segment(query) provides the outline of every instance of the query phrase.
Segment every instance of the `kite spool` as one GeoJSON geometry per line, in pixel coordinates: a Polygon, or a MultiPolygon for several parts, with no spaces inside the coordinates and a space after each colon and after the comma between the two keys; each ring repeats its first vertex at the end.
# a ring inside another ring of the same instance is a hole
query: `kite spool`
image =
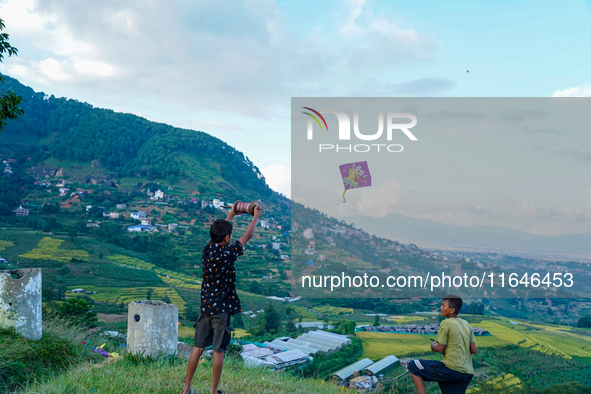
{"type": "Polygon", "coordinates": [[[236,215],[241,214],[248,213],[253,216],[254,216],[255,209],[258,204],[259,206],[259,202],[254,201],[254,202],[247,203],[249,202],[242,202],[239,200],[232,205],[232,210],[236,215]]]}

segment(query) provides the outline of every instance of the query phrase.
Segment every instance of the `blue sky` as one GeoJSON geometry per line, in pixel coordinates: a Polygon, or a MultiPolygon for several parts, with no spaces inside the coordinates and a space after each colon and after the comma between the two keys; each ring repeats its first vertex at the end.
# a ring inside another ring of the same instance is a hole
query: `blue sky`
{"type": "MultiPolygon", "coordinates": [[[[147,0],[86,2],[83,8],[78,0],[0,0],[0,16],[5,22],[11,43],[19,49],[18,57],[5,58],[0,70],[39,91],[63,96],[185,128],[204,130],[244,152],[263,172],[272,187],[290,196],[290,97],[330,97],[349,96],[372,97],[404,96],[413,97],[522,97],[591,96],[590,52],[591,32],[591,1],[544,2],[536,1],[475,2],[471,1],[439,2],[435,1],[409,2],[360,0],[336,1],[153,1],[147,0]]],[[[581,141],[582,155],[591,154],[590,141],[581,141]]]]}

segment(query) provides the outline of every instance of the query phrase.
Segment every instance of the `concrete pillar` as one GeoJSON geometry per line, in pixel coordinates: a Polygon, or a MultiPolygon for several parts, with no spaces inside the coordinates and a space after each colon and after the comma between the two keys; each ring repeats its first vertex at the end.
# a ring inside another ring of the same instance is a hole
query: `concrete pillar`
{"type": "Polygon", "coordinates": [[[131,302],[128,306],[128,322],[127,345],[130,352],[134,354],[142,354],[155,358],[162,355],[170,355],[175,353],[177,349],[178,337],[178,307],[174,305],[165,303],[161,301],[143,300],[131,302]]]}
{"type": "Polygon", "coordinates": [[[32,340],[39,340],[42,336],[42,308],[41,285],[41,268],[33,268],[31,269],[23,269],[0,271],[0,327],[14,327],[17,333],[32,340]]]}

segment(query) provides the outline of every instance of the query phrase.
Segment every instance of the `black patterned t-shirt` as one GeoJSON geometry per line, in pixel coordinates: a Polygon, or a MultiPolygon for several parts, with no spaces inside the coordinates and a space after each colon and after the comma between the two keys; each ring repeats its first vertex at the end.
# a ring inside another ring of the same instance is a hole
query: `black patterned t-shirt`
{"type": "Polygon", "coordinates": [[[234,263],[243,253],[243,249],[242,245],[238,240],[229,245],[224,246],[211,242],[203,249],[202,258],[202,274],[201,309],[201,313],[215,314],[228,312],[232,315],[241,312],[241,305],[236,290],[236,280],[234,263]]]}

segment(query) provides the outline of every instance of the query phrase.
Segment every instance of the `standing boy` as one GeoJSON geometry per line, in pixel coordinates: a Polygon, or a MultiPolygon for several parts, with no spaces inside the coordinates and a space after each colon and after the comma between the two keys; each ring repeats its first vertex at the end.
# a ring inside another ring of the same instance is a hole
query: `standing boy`
{"type": "Polygon", "coordinates": [[[424,381],[437,381],[443,394],[464,394],[473,376],[472,354],[476,354],[477,350],[473,330],[466,321],[457,317],[462,307],[462,300],[459,296],[449,295],[443,298],[441,309],[441,315],[447,319],[441,322],[436,340],[430,344],[433,352],[443,353],[443,362],[431,360],[411,360],[408,364],[408,369],[419,394],[426,394],[426,389],[424,381]]]}
{"type": "Polygon", "coordinates": [[[234,263],[243,252],[243,246],[253,237],[258,219],[263,213],[257,203],[254,211],[253,218],[245,234],[232,244],[232,227],[231,220],[236,214],[233,207],[225,220],[217,219],[210,227],[211,240],[203,250],[202,257],[202,281],[200,313],[196,324],[194,346],[189,360],[184,387],[180,394],[193,394],[191,383],[198,364],[205,347],[212,346],[213,350],[212,383],[211,394],[219,394],[224,392],[217,390],[222,371],[224,353],[231,339],[231,331],[230,322],[231,316],[241,312],[241,306],[236,290],[236,280],[234,263]]]}

